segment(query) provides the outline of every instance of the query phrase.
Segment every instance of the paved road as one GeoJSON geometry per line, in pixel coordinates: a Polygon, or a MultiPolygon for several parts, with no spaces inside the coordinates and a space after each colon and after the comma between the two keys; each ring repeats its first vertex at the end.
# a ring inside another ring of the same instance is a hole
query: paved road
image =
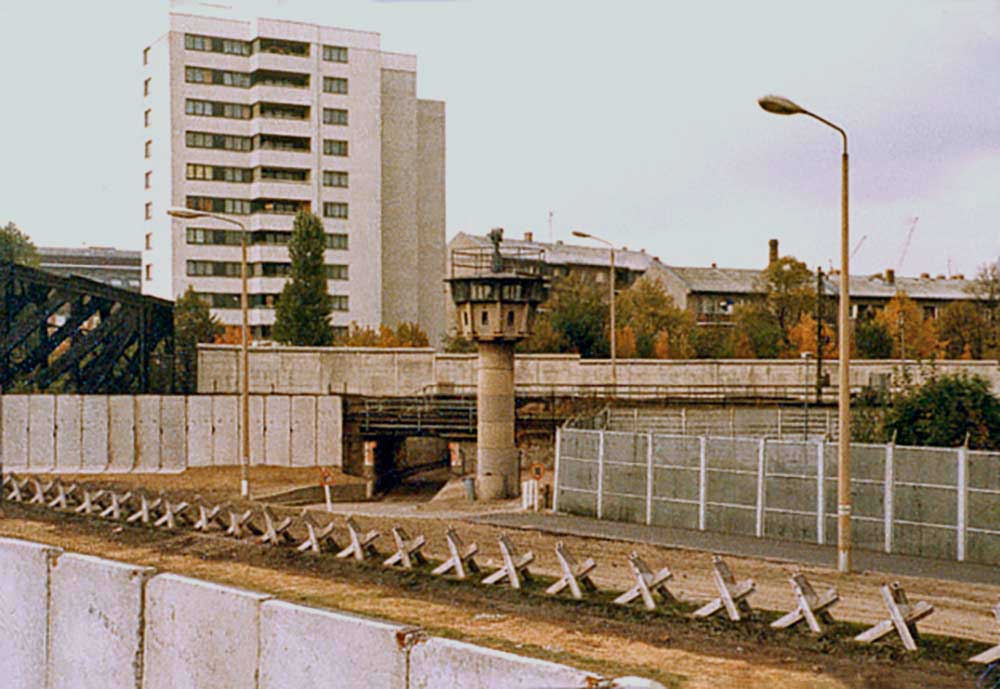
{"type": "MultiPolygon", "coordinates": [[[[735,556],[759,558],[834,568],[836,564],[836,545],[824,546],[735,535],[615,522],[563,514],[518,512],[507,514],[487,514],[471,521],[509,528],[537,530],[549,533],[643,543],[667,547],[691,549],[735,556]]],[[[1000,567],[971,563],[937,560],[904,555],[855,550],[853,554],[854,568],[858,571],[874,571],[897,575],[925,577],[971,583],[1000,585],[1000,567]]]]}

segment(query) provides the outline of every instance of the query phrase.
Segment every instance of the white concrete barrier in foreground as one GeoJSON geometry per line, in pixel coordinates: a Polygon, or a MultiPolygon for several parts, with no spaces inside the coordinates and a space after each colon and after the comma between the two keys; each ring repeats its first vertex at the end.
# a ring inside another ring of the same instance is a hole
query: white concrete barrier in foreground
{"type": "Polygon", "coordinates": [[[214,584],[171,574],[164,574],[152,578],[146,588],[145,650],[143,660],[143,689],[207,689],[213,687],[256,687],[259,640],[260,607],[270,596],[214,584]]]}
{"type": "Polygon", "coordinates": [[[0,659],[2,666],[0,677],[4,689],[37,689],[44,686],[47,661],[49,607],[48,593],[50,564],[61,551],[44,545],[13,539],[1,538],[0,543],[0,659]]]}
{"type": "Polygon", "coordinates": [[[100,689],[137,687],[137,669],[142,657],[143,613],[143,594],[146,580],[155,573],[153,569],[76,554],[63,554],[52,564],[50,578],[48,689],[100,689]]]}
{"type": "MultiPolygon", "coordinates": [[[[417,628],[274,600],[271,596],[171,574],[155,575],[154,569],[74,554],[63,555],[60,549],[16,539],[0,539],[0,689],[203,689],[229,687],[248,689],[449,689],[460,687],[495,689],[578,688],[597,686],[598,677],[566,666],[427,635],[417,628]]],[[[613,682],[599,686],[659,687],[655,682],[619,685],[613,682]]]]}

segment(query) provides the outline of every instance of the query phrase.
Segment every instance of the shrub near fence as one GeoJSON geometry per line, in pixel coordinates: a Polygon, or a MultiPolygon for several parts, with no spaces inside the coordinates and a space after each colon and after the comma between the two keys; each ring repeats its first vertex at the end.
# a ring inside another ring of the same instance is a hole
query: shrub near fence
{"type": "MultiPolygon", "coordinates": [[[[619,521],[822,544],[835,542],[837,502],[837,443],[825,441],[630,433],[560,428],[556,445],[555,510],[562,512],[619,521]]],[[[1000,454],[967,450],[854,443],[851,447],[852,533],[857,548],[1000,565],[1000,454]]]]}

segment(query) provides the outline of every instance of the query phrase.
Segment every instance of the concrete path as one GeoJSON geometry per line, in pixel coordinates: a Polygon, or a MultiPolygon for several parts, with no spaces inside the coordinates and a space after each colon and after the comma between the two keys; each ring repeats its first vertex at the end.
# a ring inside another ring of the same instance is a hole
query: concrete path
{"type": "MultiPolygon", "coordinates": [[[[622,541],[629,541],[673,548],[683,548],[729,555],[799,563],[832,568],[836,566],[836,546],[799,543],[704,531],[696,531],[609,521],[563,514],[518,512],[507,514],[490,514],[470,519],[475,522],[509,528],[536,530],[550,533],[622,541]]],[[[951,580],[961,582],[1000,585],[1000,567],[971,563],[937,560],[904,555],[855,550],[853,556],[855,570],[881,572],[889,574],[951,580]]]]}

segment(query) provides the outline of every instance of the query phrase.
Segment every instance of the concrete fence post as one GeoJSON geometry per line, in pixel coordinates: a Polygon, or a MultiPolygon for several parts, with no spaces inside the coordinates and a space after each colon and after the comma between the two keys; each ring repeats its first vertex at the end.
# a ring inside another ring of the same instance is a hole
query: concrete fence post
{"type": "Polygon", "coordinates": [[[765,487],[766,440],[767,439],[761,438],[758,443],[757,472],[756,513],[755,535],[762,538],[764,534],[765,487]]]}
{"type": "Polygon", "coordinates": [[[707,486],[707,467],[706,446],[707,438],[704,436],[699,436],[699,478],[698,501],[698,529],[704,531],[706,528],[706,508],[707,486]]]}
{"type": "Polygon", "coordinates": [[[604,471],[605,441],[605,431],[601,430],[599,434],[598,461],[597,490],[596,507],[597,519],[603,518],[603,493],[604,471]]]}
{"type": "Polygon", "coordinates": [[[653,434],[647,431],[646,438],[646,459],[647,463],[646,484],[646,510],[645,521],[647,525],[652,525],[653,507],[653,434]]]}
{"type": "Polygon", "coordinates": [[[967,446],[958,447],[957,462],[957,520],[956,559],[961,562],[965,560],[967,531],[967,512],[968,482],[967,478],[968,466],[967,446]]]}
{"type": "Polygon", "coordinates": [[[682,407],[680,412],[681,428],[681,434],[686,436],[687,431],[686,407],[682,407]]]}
{"type": "Polygon", "coordinates": [[[821,438],[817,444],[816,464],[817,470],[816,478],[817,494],[817,543],[821,545],[825,544],[825,440],[821,438]]]}
{"type": "Polygon", "coordinates": [[[561,477],[560,476],[560,457],[562,448],[561,444],[562,428],[557,426],[555,440],[554,473],[553,485],[552,508],[552,512],[558,512],[559,490],[561,477]]]}
{"type": "Polygon", "coordinates": [[[783,415],[782,408],[778,406],[777,413],[777,434],[779,441],[782,437],[783,431],[783,415]]]}
{"type": "Polygon", "coordinates": [[[894,493],[893,487],[894,481],[894,453],[895,445],[894,441],[886,445],[884,476],[884,495],[883,500],[884,522],[884,550],[887,554],[892,552],[893,543],[894,493]]]}

